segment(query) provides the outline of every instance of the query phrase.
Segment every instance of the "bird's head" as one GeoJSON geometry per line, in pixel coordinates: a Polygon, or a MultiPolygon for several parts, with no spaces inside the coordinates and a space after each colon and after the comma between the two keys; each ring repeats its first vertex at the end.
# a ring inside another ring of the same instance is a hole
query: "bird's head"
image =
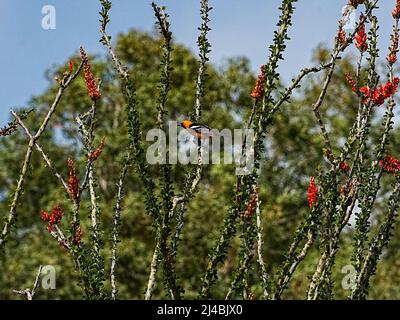
{"type": "Polygon", "coordinates": [[[183,121],[179,124],[177,125],[182,127],[186,129],[187,129],[191,126],[192,122],[189,120],[185,120],[183,121]]]}

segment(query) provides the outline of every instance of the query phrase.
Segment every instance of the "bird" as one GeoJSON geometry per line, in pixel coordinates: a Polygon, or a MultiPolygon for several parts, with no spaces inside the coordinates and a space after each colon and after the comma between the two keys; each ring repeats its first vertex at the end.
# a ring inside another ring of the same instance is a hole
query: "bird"
{"type": "Polygon", "coordinates": [[[193,123],[193,122],[189,120],[185,120],[180,123],[177,125],[185,129],[192,135],[199,139],[207,139],[215,134],[212,130],[211,128],[206,125],[197,123],[193,123]]]}

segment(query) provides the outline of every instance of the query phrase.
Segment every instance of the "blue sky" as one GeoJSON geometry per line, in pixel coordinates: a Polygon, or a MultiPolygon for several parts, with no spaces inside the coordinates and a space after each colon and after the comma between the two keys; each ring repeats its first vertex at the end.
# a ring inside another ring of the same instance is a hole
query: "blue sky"
{"type": "MultiPolygon", "coordinates": [[[[8,110],[13,107],[25,106],[33,95],[40,94],[49,84],[45,78],[45,70],[53,65],[62,63],[82,45],[92,54],[105,54],[104,49],[98,41],[99,37],[98,12],[100,8],[98,0],[0,0],[0,38],[3,46],[0,52],[1,69],[0,82],[0,126],[4,125],[9,117],[8,110]],[[44,5],[52,5],[56,8],[57,30],[45,30],[40,26],[43,16],[41,12],[44,5]]],[[[245,56],[250,59],[253,70],[257,70],[259,65],[265,63],[267,56],[267,47],[271,42],[279,12],[280,0],[210,0],[213,7],[210,37],[212,45],[211,62],[218,65],[230,56],[245,56]]],[[[348,0],[300,0],[296,5],[297,9],[294,18],[294,26],[289,33],[292,38],[288,45],[285,61],[280,69],[284,80],[289,81],[300,69],[309,65],[313,49],[320,43],[331,44],[336,30],[342,7],[348,0]]],[[[109,29],[111,36],[135,28],[151,31],[155,25],[150,0],[114,0],[109,29]]],[[[184,44],[196,51],[197,29],[199,22],[199,0],[158,0],[159,5],[166,5],[171,18],[172,29],[176,41],[184,44]]],[[[388,45],[392,21],[390,13],[395,0],[382,0],[381,8],[376,12],[381,22],[381,47],[384,51],[388,45]]]]}

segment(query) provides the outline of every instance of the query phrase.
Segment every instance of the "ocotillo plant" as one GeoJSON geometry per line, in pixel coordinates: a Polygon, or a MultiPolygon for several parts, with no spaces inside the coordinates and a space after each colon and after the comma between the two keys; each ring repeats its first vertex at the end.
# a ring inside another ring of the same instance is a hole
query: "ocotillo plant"
{"type": "MultiPolygon", "coordinates": [[[[248,95],[252,102],[247,117],[241,119],[245,137],[238,151],[241,160],[253,164],[243,173],[232,177],[232,190],[222,224],[205,261],[203,272],[195,283],[198,299],[212,299],[216,297],[213,290],[219,281],[224,281],[224,299],[283,299],[303,261],[313,254],[314,262],[303,298],[312,299],[335,299],[334,267],[350,222],[354,220],[352,251],[349,263],[355,269],[349,299],[364,299],[368,296],[371,280],[391,239],[400,199],[400,160],[389,153],[394,126],[396,95],[400,81],[396,74],[399,34],[400,0],[396,1],[393,11],[393,31],[385,62],[386,75],[382,77],[379,67],[378,31],[379,21],[375,14],[380,0],[349,0],[332,38],[334,45],[327,61],[301,70],[288,87],[284,87],[278,70],[283,61],[298,0],[282,0],[278,22],[269,51],[252,90],[248,95]],[[290,111],[295,93],[311,76],[319,73],[324,80],[318,88],[317,99],[301,111],[312,115],[323,145],[320,150],[321,166],[312,169],[315,173],[309,179],[307,211],[294,232],[286,252],[279,252],[282,257],[279,268],[272,267],[265,254],[268,247],[263,220],[268,200],[262,197],[265,182],[260,183],[260,177],[268,160],[266,142],[282,110],[290,111]],[[355,74],[348,73],[343,77],[352,92],[356,114],[341,145],[333,142],[334,129],[328,125],[323,108],[339,66],[347,51],[352,45],[357,51],[355,74]],[[371,224],[377,204],[384,213],[377,226],[371,224]],[[381,194],[384,179],[392,180],[385,203],[381,194]],[[348,28],[349,16],[356,13],[356,9],[362,11],[355,25],[348,28]],[[385,112],[382,124],[373,121],[376,112],[385,112]],[[229,265],[229,275],[221,280],[221,270],[229,265]],[[262,293],[256,297],[255,290],[262,293]]],[[[45,229],[71,257],[85,299],[118,299],[120,283],[118,270],[122,229],[126,218],[125,197],[128,179],[137,179],[145,213],[151,224],[151,231],[144,236],[151,239],[152,251],[146,275],[146,285],[141,289],[144,300],[152,299],[157,289],[164,296],[176,300],[187,298],[185,283],[178,267],[181,256],[182,237],[191,219],[190,211],[210,167],[205,161],[206,139],[216,137],[212,132],[205,140],[203,134],[213,130],[200,123],[204,120],[209,84],[209,56],[212,47],[209,36],[212,14],[211,0],[200,0],[197,71],[192,84],[194,92],[190,114],[181,126],[196,137],[196,162],[178,168],[169,161],[170,151],[165,152],[157,165],[150,164],[147,157],[144,117],[138,86],[141,80],[133,66],[124,60],[108,34],[107,27],[112,21],[112,1],[100,0],[100,41],[117,76],[116,83],[125,106],[126,144],[117,147],[124,150],[124,158],[118,170],[111,221],[105,217],[100,189],[101,169],[98,161],[107,150],[107,137],[99,136],[98,111],[102,104],[110,103],[84,49],[80,48],[80,63],[71,63],[58,81],[58,92],[35,133],[26,122],[35,110],[11,111],[13,120],[0,131],[2,139],[21,133],[27,138],[27,148],[16,186],[8,195],[10,199],[9,211],[2,215],[0,246],[4,255],[9,241],[18,231],[17,220],[22,213],[18,210],[30,168],[33,154],[37,152],[68,198],[69,206],[51,203],[39,213],[45,229]],[[73,155],[64,161],[69,175],[66,180],[41,142],[54,115],[62,112],[58,107],[65,93],[78,77],[83,78],[91,103],[83,114],[73,115],[80,147],[85,159],[85,172],[80,172],[73,155]],[[89,208],[82,208],[81,203],[87,203],[89,208]],[[86,236],[82,230],[88,225],[86,236]]],[[[151,90],[156,99],[151,116],[155,129],[168,132],[168,120],[175,119],[169,107],[175,74],[174,52],[176,48],[167,9],[152,2],[160,48],[158,85],[151,90]]],[[[32,300],[39,289],[40,268],[32,289],[14,291],[32,300]]]]}

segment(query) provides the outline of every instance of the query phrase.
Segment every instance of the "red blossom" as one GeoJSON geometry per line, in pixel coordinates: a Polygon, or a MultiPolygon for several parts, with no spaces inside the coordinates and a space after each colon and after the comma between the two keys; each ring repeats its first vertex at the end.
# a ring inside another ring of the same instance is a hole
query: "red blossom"
{"type": "Polygon", "coordinates": [[[346,40],[346,32],[344,30],[340,29],[338,33],[337,40],[340,45],[341,45],[345,44],[346,40]]]}
{"type": "Polygon", "coordinates": [[[64,215],[64,212],[62,208],[58,205],[54,207],[53,206],[53,210],[52,215],[50,219],[50,221],[54,222],[54,224],[58,224],[60,222],[64,215]]]}
{"type": "Polygon", "coordinates": [[[83,63],[84,73],[84,77],[89,95],[93,100],[98,100],[101,96],[101,94],[97,87],[96,80],[95,82],[94,76],[91,70],[91,66],[88,58],[83,48],[81,46],[80,51],[81,56],[83,63]]]}
{"type": "Polygon", "coordinates": [[[364,86],[359,89],[359,90],[362,96],[363,105],[364,104],[368,104],[368,103],[370,99],[373,95],[374,91],[369,88],[369,86],[364,86]]]}
{"type": "Polygon", "coordinates": [[[353,92],[357,92],[358,83],[357,82],[351,75],[350,73],[346,73],[345,76],[346,81],[351,85],[352,89],[353,92]]]}
{"type": "Polygon", "coordinates": [[[390,173],[397,175],[400,171],[400,160],[393,157],[389,154],[387,154],[385,158],[386,159],[381,160],[379,164],[385,172],[390,173]]]}
{"type": "Polygon", "coordinates": [[[247,218],[251,218],[249,217],[253,216],[254,212],[255,211],[258,199],[258,189],[256,189],[253,193],[249,202],[247,206],[246,212],[245,213],[245,217],[247,218]]]}
{"type": "Polygon", "coordinates": [[[51,216],[48,212],[47,212],[43,210],[41,213],[41,218],[43,222],[47,222],[47,228],[48,232],[52,232],[54,228],[54,226],[60,223],[64,215],[64,212],[62,208],[58,205],[53,207],[51,216]]]}
{"type": "Polygon", "coordinates": [[[396,0],[396,3],[395,8],[392,12],[392,15],[394,19],[400,19],[400,0],[396,0]]]}
{"type": "Polygon", "coordinates": [[[101,143],[97,149],[90,153],[89,158],[91,162],[92,162],[96,161],[103,151],[105,144],[105,140],[103,139],[101,143]]]}
{"type": "Polygon", "coordinates": [[[383,86],[381,85],[373,92],[372,99],[374,103],[374,104],[379,106],[383,104],[385,100],[385,95],[383,93],[383,86]]]}
{"type": "Polygon", "coordinates": [[[396,28],[392,37],[392,45],[390,49],[390,52],[386,59],[390,65],[392,65],[397,61],[397,57],[399,41],[399,36],[398,31],[396,28]]]}
{"type": "Polygon", "coordinates": [[[352,7],[357,8],[358,6],[359,5],[363,3],[364,3],[365,0],[349,0],[349,5],[354,6],[352,7]]]}
{"type": "Polygon", "coordinates": [[[312,208],[317,200],[317,197],[318,189],[315,182],[315,178],[314,177],[310,177],[310,181],[308,189],[308,197],[309,207],[312,208]]]}
{"type": "Polygon", "coordinates": [[[370,98],[372,94],[371,90],[368,86],[364,86],[360,88],[360,91],[364,96],[369,98],[369,96],[370,98]]]}
{"type": "Polygon", "coordinates": [[[72,74],[73,70],[73,63],[72,59],[69,63],[69,73],[72,74]]]}
{"type": "Polygon", "coordinates": [[[82,233],[81,228],[79,225],[78,228],[76,230],[74,237],[74,244],[76,245],[80,245],[82,238],[82,233]]]}
{"type": "Polygon", "coordinates": [[[42,210],[41,214],[41,218],[43,222],[48,222],[50,219],[50,214],[46,211],[42,210]]]}
{"type": "Polygon", "coordinates": [[[266,68],[264,64],[262,67],[261,65],[261,73],[258,77],[256,83],[256,84],[251,94],[251,95],[256,101],[260,100],[264,96],[265,90],[264,85],[265,87],[266,73],[266,68]]]}
{"type": "Polygon", "coordinates": [[[384,85],[380,85],[374,92],[372,97],[374,104],[379,106],[383,104],[385,100],[391,97],[396,93],[399,83],[400,79],[398,78],[394,78],[393,80],[388,82],[384,85]]]}
{"type": "MultiPolygon", "coordinates": [[[[366,31],[365,24],[366,23],[362,22],[359,27],[359,29],[356,36],[356,46],[361,52],[365,52],[368,48],[367,39],[367,35],[366,31]]],[[[361,14],[360,18],[360,22],[363,18],[363,17],[361,14]]]]}
{"type": "Polygon", "coordinates": [[[350,167],[348,163],[346,162],[341,162],[339,166],[340,167],[340,171],[341,170],[344,172],[348,172],[350,169],[350,167]]]}
{"type": "Polygon", "coordinates": [[[400,82],[400,78],[395,78],[390,82],[386,83],[386,84],[383,88],[383,92],[386,98],[392,97],[397,91],[400,82]]]}
{"type": "Polygon", "coordinates": [[[378,106],[382,105],[385,101],[387,99],[393,96],[397,91],[399,85],[400,79],[398,78],[394,78],[393,80],[388,82],[384,85],[380,85],[377,89],[373,91],[367,86],[360,88],[360,92],[362,93],[363,99],[363,103],[366,104],[372,99],[373,104],[377,106],[378,106]]]}
{"type": "Polygon", "coordinates": [[[79,191],[79,181],[77,177],[77,174],[74,162],[70,159],[68,159],[67,163],[69,170],[69,179],[68,181],[69,191],[73,199],[74,200],[78,199],[79,191]]]}
{"type": "Polygon", "coordinates": [[[389,64],[393,65],[397,60],[397,54],[393,52],[391,52],[387,57],[387,62],[388,60],[389,64]]]}

